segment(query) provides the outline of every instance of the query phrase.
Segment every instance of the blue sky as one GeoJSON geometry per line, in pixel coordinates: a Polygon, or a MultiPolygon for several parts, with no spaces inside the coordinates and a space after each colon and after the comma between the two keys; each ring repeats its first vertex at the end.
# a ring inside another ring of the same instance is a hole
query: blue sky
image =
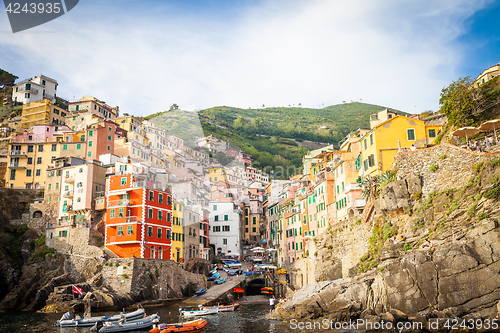
{"type": "Polygon", "coordinates": [[[193,0],[84,0],[64,16],[41,26],[12,35],[5,11],[0,13],[0,67],[23,78],[43,73],[58,80],[60,96],[70,99],[91,95],[121,107],[121,111],[136,115],[145,115],[168,109],[173,102],[190,111],[220,105],[247,107],[302,105],[308,107],[319,107],[350,101],[359,101],[387,106],[413,113],[437,109],[441,89],[460,76],[477,76],[483,69],[500,61],[499,21],[500,1],[482,0],[361,0],[345,1],[323,0],[193,0]]]}

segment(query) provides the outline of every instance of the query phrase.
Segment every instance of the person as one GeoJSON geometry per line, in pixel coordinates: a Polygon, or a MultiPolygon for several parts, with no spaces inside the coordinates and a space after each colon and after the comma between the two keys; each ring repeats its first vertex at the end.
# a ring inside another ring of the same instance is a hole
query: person
{"type": "Polygon", "coordinates": [[[410,150],[412,151],[416,151],[416,146],[415,148],[414,144],[412,144],[410,150]]]}
{"type": "Polygon", "coordinates": [[[274,294],[270,299],[270,314],[274,309],[275,299],[274,294]]]}

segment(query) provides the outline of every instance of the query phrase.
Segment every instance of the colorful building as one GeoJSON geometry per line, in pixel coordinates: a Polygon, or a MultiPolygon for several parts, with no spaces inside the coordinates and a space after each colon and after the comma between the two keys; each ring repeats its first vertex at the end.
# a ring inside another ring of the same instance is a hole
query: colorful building
{"type": "Polygon", "coordinates": [[[114,175],[107,178],[106,185],[107,189],[105,221],[105,246],[120,257],[133,257],[157,259],[170,259],[172,242],[172,196],[170,192],[151,188],[147,179],[144,177],[127,174],[129,175],[114,175]]]}

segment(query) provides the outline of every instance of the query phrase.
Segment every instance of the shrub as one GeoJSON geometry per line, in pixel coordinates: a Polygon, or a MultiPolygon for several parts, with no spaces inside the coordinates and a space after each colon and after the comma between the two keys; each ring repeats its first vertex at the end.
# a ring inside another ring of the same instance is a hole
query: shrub
{"type": "Polygon", "coordinates": [[[429,170],[432,172],[436,172],[438,169],[438,165],[436,164],[432,164],[434,165],[429,166],[429,170]]]}
{"type": "Polygon", "coordinates": [[[498,197],[499,195],[500,197],[500,185],[499,187],[495,187],[492,189],[491,189],[484,193],[484,197],[485,197],[489,199],[493,199],[498,197]]]}
{"type": "Polygon", "coordinates": [[[156,278],[159,278],[160,274],[158,268],[155,269],[155,274],[156,278]]]}
{"type": "Polygon", "coordinates": [[[357,219],[355,223],[357,225],[361,224],[361,219],[357,219]]]}
{"type": "Polygon", "coordinates": [[[119,263],[116,263],[115,266],[118,267],[119,267],[119,263]]]}
{"type": "Polygon", "coordinates": [[[444,154],[443,154],[439,157],[444,160],[444,158],[445,160],[447,156],[444,154]]]}
{"type": "Polygon", "coordinates": [[[316,252],[315,251],[314,256],[317,256],[318,253],[316,252]]]}
{"type": "Polygon", "coordinates": [[[476,173],[480,173],[484,168],[484,162],[480,162],[476,164],[473,168],[473,169],[476,173]]]}
{"type": "Polygon", "coordinates": [[[403,248],[404,252],[406,252],[412,249],[413,249],[413,244],[409,243],[405,243],[403,248]]]}
{"type": "Polygon", "coordinates": [[[375,260],[372,260],[369,265],[370,268],[374,268],[377,264],[375,260]]]}
{"type": "Polygon", "coordinates": [[[421,190],[417,192],[414,194],[415,201],[416,200],[420,200],[422,197],[422,192],[421,190]]]}
{"type": "Polygon", "coordinates": [[[122,274],[122,277],[125,279],[129,278],[128,277],[128,275],[126,274],[122,274]]]}
{"type": "Polygon", "coordinates": [[[309,256],[309,250],[306,250],[306,251],[305,255],[308,256],[309,256]]]}
{"type": "Polygon", "coordinates": [[[479,221],[480,221],[484,219],[489,218],[489,215],[485,213],[480,213],[477,217],[479,221]]]}
{"type": "Polygon", "coordinates": [[[477,208],[477,203],[474,203],[467,211],[467,212],[470,216],[474,216],[475,214],[476,206],[477,208]]]}
{"type": "Polygon", "coordinates": [[[382,267],[380,267],[379,270],[381,272],[385,269],[382,267]]]}
{"type": "Polygon", "coordinates": [[[327,248],[328,249],[330,250],[334,248],[333,247],[332,245],[328,245],[327,248]]]}
{"type": "Polygon", "coordinates": [[[144,262],[143,261],[142,265],[144,268],[146,266],[144,262]]]}

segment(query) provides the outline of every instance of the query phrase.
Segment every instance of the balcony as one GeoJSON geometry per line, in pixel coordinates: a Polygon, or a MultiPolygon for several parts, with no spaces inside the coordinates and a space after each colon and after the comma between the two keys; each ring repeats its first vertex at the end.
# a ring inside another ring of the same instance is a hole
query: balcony
{"type": "Polygon", "coordinates": [[[127,216],[126,219],[126,223],[139,222],[140,220],[141,219],[137,216],[127,216]]]}
{"type": "Polygon", "coordinates": [[[22,92],[24,91],[33,93],[38,94],[39,90],[32,87],[31,86],[31,85],[27,87],[26,85],[22,87],[19,87],[18,92],[22,92]]]}
{"type": "Polygon", "coordinates": [[[71,176],[68,175],[64,177],[64,181],[68,183],[72,183],[74,182],[74,178],[75,177],[71,176]]]}
{"type": "Polygon", "coordinates": [[[17,163],[10,163],[9,166],[9,168],[13,169],[17,169],[26,168],[26,165],[24,165],[17,163]]]}
{"type": "Polygon", "coordinates": [[[43,93],[43,98],[46,99],[53,100],[55,96],[50,94],[43,93]]]}
{"type": "Polygon", "coordinates": [[[8,153],[12,156],[26,156],[26,151],[14,150],[12,150],[8,153]]]}
{"type": "Polygon", "coordinates": [[[67,191],[66,190],[63,194],[63,197],[73,197],[74,195],[74,191],[75,190],[71,189],[67,191]]]}
{"type": "Polygon", "coordinates": [[[108,207],[126,206],[129,206],[131,204],[129,200],[111,200],[109,201],[108,202],[108,207]]]}

